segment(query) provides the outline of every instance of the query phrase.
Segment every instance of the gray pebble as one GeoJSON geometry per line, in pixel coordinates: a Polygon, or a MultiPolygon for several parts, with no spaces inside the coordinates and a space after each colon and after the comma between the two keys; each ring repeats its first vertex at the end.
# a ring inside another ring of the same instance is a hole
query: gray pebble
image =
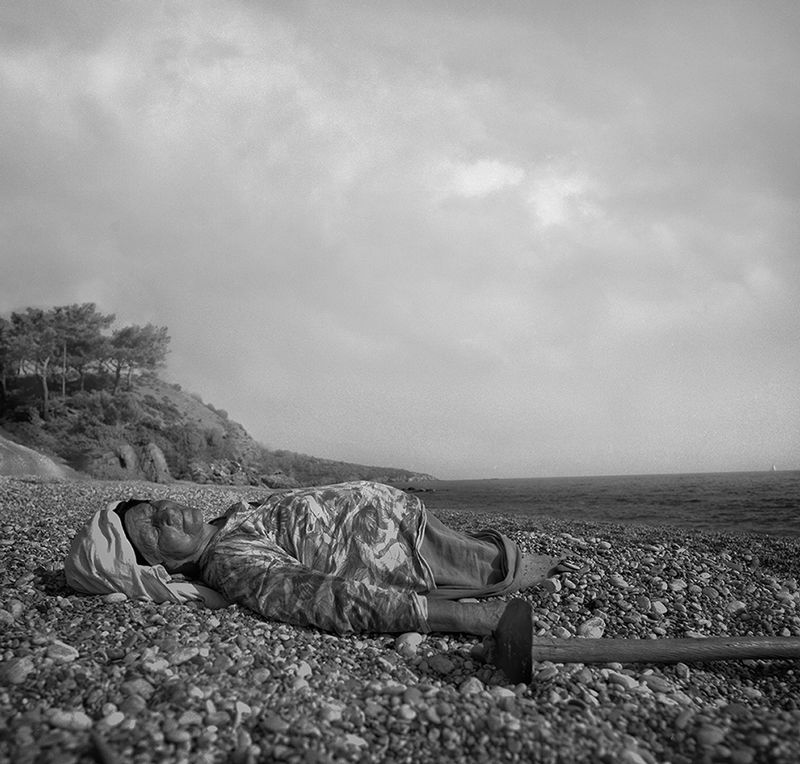
{"type": "Polygon", "coordinates": [[[32,660],[28,657],[12,658],[0,664],[0,684],[21,684],[34,670],[34,665],[32,660]]]}
{"type": "Polygon", "coordinates": [[[93,721],[87,714],[81,711],[71,711],[55,709],[48,714],[48,721],[54,726],[63,729],[76,731],[89,730],[93,725],[93,721]]]}

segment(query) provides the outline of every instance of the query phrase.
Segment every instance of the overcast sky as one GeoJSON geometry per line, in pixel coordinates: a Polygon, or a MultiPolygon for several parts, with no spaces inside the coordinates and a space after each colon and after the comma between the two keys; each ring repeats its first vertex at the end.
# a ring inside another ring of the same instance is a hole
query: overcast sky
{"type": "Polygon", "coordinates": [[[0,312],[85,302],[118,316],[118,325],[149,322],[169,328],[172,349],[164,376],[228,412],[262,443],[334,459],[420,470],[447,478],[800,468],[800,5],[796,2],[293,2],[24,2],[0,5],[0,312]]]}

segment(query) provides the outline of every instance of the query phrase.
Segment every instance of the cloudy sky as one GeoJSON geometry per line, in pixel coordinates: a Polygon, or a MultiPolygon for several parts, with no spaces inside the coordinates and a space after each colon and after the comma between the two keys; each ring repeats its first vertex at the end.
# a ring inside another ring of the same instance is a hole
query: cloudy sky
{"type": "Polygon", "coordinates": [[[22,2],[0,6],[0,312],[89,301],[126,323],[166,325],[172,339],[166,377],[222,408],[268,446],[361,463],[407,467],[447,478],[800,468],[800,4],[793,2],[412,2],[22,2]]]}

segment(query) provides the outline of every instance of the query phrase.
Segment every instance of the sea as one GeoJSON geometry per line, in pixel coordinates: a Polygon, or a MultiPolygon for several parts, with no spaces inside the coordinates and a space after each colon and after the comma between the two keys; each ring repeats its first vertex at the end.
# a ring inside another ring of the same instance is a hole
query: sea
{"type": "Polygon", "coordinates": [[[420,491],[424,503],[434,512],[438,508],[479,512],[496,512],[553,517],[570,520],[627,524],[670,526],[716,532],[800,536],[800,471],[777,471],[616,476],[422,481],[414,484],[412,490],[420,491]]]}

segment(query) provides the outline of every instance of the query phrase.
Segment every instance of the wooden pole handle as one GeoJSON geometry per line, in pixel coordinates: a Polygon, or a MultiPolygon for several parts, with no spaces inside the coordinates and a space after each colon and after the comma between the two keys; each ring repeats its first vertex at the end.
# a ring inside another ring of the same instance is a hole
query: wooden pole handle
{"type": "Polygon", "coordinates": [[[533,609],[525,600],[515,599],[506,608],[495,633],[495,664],[504,671],[511,681],[529,683],[532,679],[533,663],[537,661],[596,663],[618,662],[623,663],[657,663],[694,662],[754,658],[785,659],[800,658],[800,637],[723,637],[672,639],[598,639],[576,638],[564,639],[533,637],[533,609]]]}
{"type": "Polygon", "coordinates": [[[613,662],[628,663],[633,662],[662,663],[695,662],[752,658],[800,658],[800,637],[710,637],[706,638],[665,639],[574,639],[532,638],[532,660],[537,661],[598,663],[613,662]]]}

